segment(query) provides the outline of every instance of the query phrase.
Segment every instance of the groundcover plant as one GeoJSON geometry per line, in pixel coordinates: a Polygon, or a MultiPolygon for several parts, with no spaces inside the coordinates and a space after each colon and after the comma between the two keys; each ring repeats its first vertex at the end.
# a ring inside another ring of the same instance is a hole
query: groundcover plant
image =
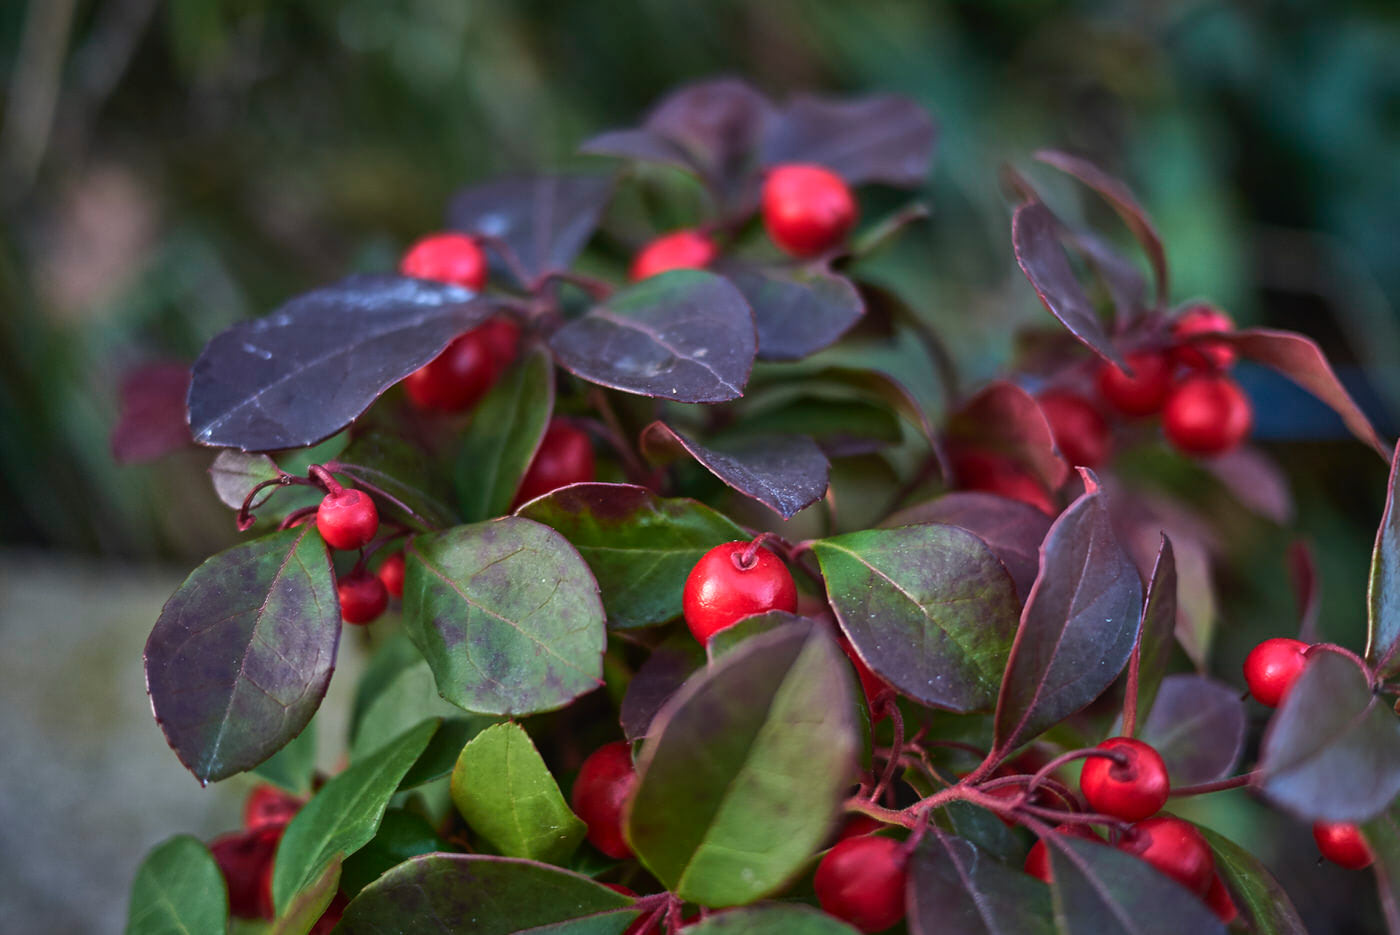
{"type": "Polygon", "coordinates": [[[144,653],[152,710],[176,757],[203,784],[251,771],[264,780],[247,802],[245,827],[207,843],[179,835],[149,854],[133,883],[129,932],[568,933],[1040,933],[1304,932],[1287,895],[1247,849],[1171,813],[1172,800],[1243,786],[1314,826],[1320,855],[1351,869],[1374,865],[1388,922],[1400,932],[1393,881],[1400,872],[1400,723],[1391,707],[1400,670],[1400,527],[1390,490],[1369,576],[1370,642],[1354,649],[1313,641],[1309,624],[1282,627],[1228,684],[1201,674],[1209,648],[1177,586],[1201,570],[1199,540],[1161,535],[1173,506],[1114,464],[1143,447],[1200,467],[1252,511],[1277,511],[1274,465],[1249,443],[1252,408],[1230,373],[1241,358],[1276,369],[1334,408],[1363,445],[1390,454],[1311,339],[1290,332],[1236,328],[1226,313],[1198,300],[1172,307],[1165,250],[1128,187],[1082,159],[1052,150],[1034,156],[1113,208],[1141,247],[1150,277],[1099,234],[1061,221],[1024,174],[1003,169],[1015,260],[1060,328],[1036,339],[1004,378],[968,387],[917,302],[852,275],[859,262],[926,214],[916,203],[871,220],[860,205],[927,178],[937,135],[929,115],[898,96],[772,102],[737,81],[682,87],[637,126],[587,141],[595,172],[515,177],[467,188],[450,201],[446,226],[406,250],[397,271],[347,277],[214,337],[183,379],[145,388],[119,435],[179,440],[217,447],[210,478],[246,538],[195,569],[161,611],[144,653]],[[372,648],[355,694],[342,769],[315,771],[315,721],[344,631],[372,648]],[[700,225],[657,231],[658,190],[704,206],[700,225]],[[1248,766],[1244,691],[1275,711],[1248,766]],[[945,396],[941,407],[909,388],[930,373],[945,396]]]}

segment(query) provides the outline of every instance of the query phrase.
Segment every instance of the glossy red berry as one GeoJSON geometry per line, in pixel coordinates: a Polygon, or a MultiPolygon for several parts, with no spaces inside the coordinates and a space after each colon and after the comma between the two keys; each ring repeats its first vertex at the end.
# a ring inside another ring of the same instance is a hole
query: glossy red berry
{"type": "Polygon", "coordinates": [[[1098,371],[1097,382],[1100,395],[1110,406],[1123,415],[1137,417],[1152,415],[1161,409],[1169,393],[1172,368],[1167,354],[1156,351],[1142,351],[1128,354],[1125,361],[1132,372],[1131,376],[1113,364],[1105,362],[1098,371]]]}
{"type": "Polygon", "coordinates": [[[837,834],[837,843],[851,838],[868,835],[887,827],[884,823],[865,815],[855,814],[846,819],[837,834]]]}
{"type": "MultiPolygon", "coordinates": [[[[1026,873],[1039,879],[1048,884],[1052,882],[1052,872],[1048,848],[1044,841],[1038,839],[1031,848],[1024,862],[1024,869],[1026,873]]],[[[1090,827],[1078,824],[1061,824],[1054,829],[1055,833],[1100,843],[1104,842],[1090,827]]]]}
{"type": "Polygon", "coordinates": [[[1271,638],[1260,643],[1252,649],[1246,658],[1243,668],[1245,681],[1252,696],[1263,705],[1273,708],[1280,704],[1305,667],[1307,660],[1305,653],[1309,645],[1296,639],[1284,638],[1271,638]]]}
{"type": "Polygon", "coordinates": [[[1233,365],[1238,355],[1228,341],[1214,340],[1186,341],[1194,336],[1219,332],[1232,332],[1236,326],[1229,315],[1211,306],[1202,304],[1193,306],[1185,310],[1172,325],[1172,336],[1182,343],[1173,348],[1171,356],[1174,363],[1195,369],[1226,369],[1233,365]]]}
{"type": "Polygon", "coordinates": [[[1172,816],[1160,816],[1140,822],[1132,827],[1117,846],[1125,852],[1133,854],[1202,897],[1206,895],[1215,872],[1213,857],[1206,840],[1193,825],[1172,816]]]}
{"type": "Polygon", "coordinates": [[[402,258],[399,269],[402,275],[452,284],[478,291],[486,284],[488,268],[486,257],[478,244],[472,238],[459,233],[445,232],[428,236],[414,243],[402,258]]]}
{"type": "Polygon", "coordinates": [[[337,587],[342,617],[345,622],[353,624],[367,624],[378,618],[386,609],[388,602],[388,593],[383,582],[376,576],[363,571],[342,577],[337,583],[337,587]]]}
{"type": "Polygon", "coordinates": [[[818,165],[790,164],[774,168],[767,174],[762,191],[762,216],[770,238],[787,252],[799,257],[810,257],[823,253],[840,244],[855,224],[858,208],[850,189],[840,176],[818,165]]]}
{"type": "Polygon", "coordinates": [[[1080,395],[1063,391],[1053,391],[1042,395],[1038,401],[1050,427],[1056,444],[1071,465],[1097,468],[1107,460],[1111,447],[1111,437],[1108,424],[1095,405],[1080,395]]]}
{"type": "Polygon", "coordinates": [[[1368,867],[1374,861],[1374,856],[1359,828],[1355,824],[1317,822],[1313,827],[1313,835],[1320,853],[1328,860],[1347,869],[1359,870],[1368,867]]]}
{"type": "Polygon", "coordinates": [[[634,259],[630,269],[630,278],[634,281],[639,281],[664,272],[680,269],[704,269],[716,258],[717,250],[710,238],[698,231],[686,229],[656,238],[643,247],[634,259]]]}
{"type": "Polygon", "coordinates": [[[517,356],[521,334],[519,325],[509,318],[497,317],[488,320],[473,331],[486,347],[494,376],[492,381],[507,369],[517,356]]]}
{"type": "Polygon", "coordinates": [[[1092,811],[1130,821],[1138,821],[1156,814],[1166,803],[1169,792],[1168,773],[1162,757],[1149,745],[1128,737],[1115,737],[1100,743],[1096,749],[1115,753],[1122,762],[1106,756],[1097,756],[1086,759],[1080,777],[1080,787],[1092,811]]]}
{"type": "Polygon", "coordinates": [[[876,701],[886,692],[887,684],[874,673],[859,656],[850,642],[842,635],[839,639],[839,644],[853,664],[872,718],[877,724],[889,714],[882,706],[876,711],[876,701]]]}
{"type": "Polygon", "coordinates": [[[1237,448],[1249,435],[1253,420],[1252,406],[1238,384],[1225,375],[1216,373],[1200,373],[1185,378],[1170,391],[1163,412],[1163,429],[1167,439],[1177,450],[1187,454],[1204,456],[1219,455],[1237,448]]]}
{"type": "Polygon", "coordinates": [[[289,822],[303,804],[302,800],[270,784],[259,784],[250,794],[245,802],[244,813],[244,828],[253,829],[268,826],[281,826],[289,822]]]}
{"type": "Polygon", "coordinates": [[[410,400],[420,409],[453,412],[465,410],[480,400],[490,388],[498,373],[493,357],[492,345],[481,327],[457,337],[434,359],[405,378],[403,383],[410,400]]]}
{"type": "Polygon", "coordinates": [[[593,481],[595,477],[595,466],[593,450],[587,434],[565,421],[555,418],[549,424],[534,457],[521,482],[514,503],[518,505],[570,484],[593,481]]]}
{"type": "Polygon", "coordinates": [[[403,552],[395,552],[386,559],[379,567],[376,573],[389,595],[395,598],[402,598],[403,594],[406,566],[403,552]]]}
{"type": "Polygon", "coordinates": [[[1229,925],[1238,915],[1238,910],[1220,875],[1216,873],[1212,878],[1207,892],[1204,899],[1207,906],[1223,924],[1229,925]]]}
{"type": "Polygon", "coordinates": [[[704,644],[717,632],[748,616],[774,610],[794,612],[797,606],[797,592],[792,576],[780,558],[766,548],[756,548],[745,565],[745,553],[749,551],[751,542],[736,541],[711,548],[696,564],[688,576],[683,589],[683,612],[687,625],[697,640],[704,644]]]}
{"type": "Polygon", "coordinates": [[[211,842],[209,848],[225,879],[228,894],[230,915],[242,919],[272,918],[272,906],[269,892],[265,892],[266,879],[270,871],[277,846],[284,829],[284,825],[271,825],[223,835],[211,842]]]}
{"type": "Polygon", "coordinates": [[[353,550],[361,548],[372,540],[378,529],[379,519],[377,509],[371,497],[363,491],[344,487],[338,492],[326,494],[319,506],[316,515],[317,528],[327,544],[336,549],[353,550]]]}
{"type": "Polygon", "coordinates": [[[907,879],[906,858],[901,852],[901,843],[890,838],[874,836],[860,836],[839,842],[823,857],[815,873],[814,886],[819,903],[825,912],[852,925],[864,933],[880,932],[898,923],[905,915],[905,894],[907,879]]]}
{"type": "Polygon", "coordinates": [[[1025,503],[1053,516],[1056,511],[1050,492],[1027,469],[1003,456],[986,452],[967,450],[955,453],[952,457],[952,465],[958,486],[962,489],[990,493],[1025,503]]]}
{"type": "Polygon", "coordinates": [[[631,857],[632,851],[623,834],[622,826],[623,810],[636,784],[637,774],[632,759],[630,745],[622,740],[599,747],[583,762],[571,793],[571,808],[586,825],[588,840],[602,853],[614,859],[631,857]]]}

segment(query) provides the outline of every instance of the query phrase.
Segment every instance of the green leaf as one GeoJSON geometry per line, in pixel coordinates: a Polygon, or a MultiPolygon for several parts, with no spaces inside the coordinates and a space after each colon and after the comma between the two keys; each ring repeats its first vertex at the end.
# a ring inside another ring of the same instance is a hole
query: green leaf
{"type": "Polygon", "coordinates": [[[776,610],[747,617],[715,633],[705,647],[708,660],[713,663],[743,645],[748,639],[795,622],[811,622],[796,614],[776,610]]]}
{"type": "Polygon", "coordinates": [[[1381,677],[1390,678],[1400,673],[1400,510],[1396,510],[1396,500],[1400,493],[1400,444],[1398,444],[1392,461],[1385,505],[1375,542],[1368,586],[1368,638],[1367,657],[1374,662],[1381,677]]]}
{"type": "Polygon", "coordinates": [[[857,532],[818,541],[813,544],[832,603],[842,628],[867,665],[896,689],[921,703],[963,712],[990,708],[995,699],[1017,624],[1019,605],[1014,585],[1003,564],[978,537],[958,527],[930,524],[857,532]]]}
{"type": "Polygon", "coordinates": [[[459,716],[446,718],[425,749],[400,783],[399,790],[408,790],[449,777],[464,746],[482,731],[495,723],[494,719],[482,716],[459,716]]]}
{"type": "Polygon", "coordinates": [[[510,369],[495,385],[478,406],[459,448],[454,476],[458,501],[464,518],[472,522],[498,517],[509,510],[522,479],[542,440],[554,407],[554,369],[549,353],[542,348],[536,348],[510,369]]]}
{"type": "Polygon", "coordinates": [[[394,866],[412,857],[435,852],[453,850],[452,846],[440,838],[426,819],[417,813],[398,808],[390,808],[385,812],[378,831],[370,842],[345,861],[341,877],[341,891],[351,898],[394,866]]]}
{"type": "Polygon", "coordinates": [[[639,485],[598,483],[566,487],[523,507],[520,514],[554,528],[576,547],[598,580],[610,627],[624,629],[663,623],[680,616],[683,585],[693,566],[711,547],[748,537],[746,531],[721,514],[696,501],[682,498],[661,498],[639,485]]]}
{"type": "Polygon", "coordinates": [[[437,718],[417,725],[373,755],[354,764],[327,782],[289,823],[278,848],[273,875],[273,903],[280,912],[288,906],[292,897],[316,880],[333,856],[349,857],[373,838],[390,799],[439,726],[437,718]]]}
{"type": "Polygon", "coordinates": [[[1157,556],[1147,588],[1138,648],[1139,666],[1137,723],[1139,729],[1146,723],[1169,665],[1171,652],[1175,642],[1174,637],[1177,612],[1177,577],[1175,556],[1171,541],[1163,532],[1157,556]]]}
{"type": "Polygon", "coordinates": [[[1375,858],[1373,869],[1377,883],[1379,900],[1386,920],[1388,931],[1393,934],[1400,931],[1400,815],[1392,808],[1366,824],[1363,830],[1363,835],[1375,858]]]}
{"type": "MultiPolygon", "coordinates": [[[[258,484],[276,480],[279,476],[278,466],[268,454],[244,452],[236,449],[224,449],[218,454],[208,470],[217,497],[228,507],[235,510],[240,509],[247,497],[258,484]]],[[[263,494],[272,494],[276,492],[276,488],[264,488],[263,494]]]]}
{"type": "Polygon", "coordinates": [[[517,516],[461,527],[413,539],[405,550],[407,562],[404,604],[405,627],[431,667],[443,697],[467,711],[491,714],[527,714],[558,708],[601,685],[602,657],[606,640],[605,621],[597,585],[582,559],[563,537],[548,527],[517,516]]]}
{"type": "Polygon", "coordinates": [[[935,832],[926,836],[912,857],[909,883],[910,935],[1049,935],[1053,930],[1048,889],[1027,875],[1011,869],[965,840],[935,832]]]}
{"type": "Polygon", "coordinates": [[[445,500],[441,486],[430,470],[431,461],[424,451],[400,438],[379,432],[371,432],[355,439],[332,465],[337,474],[376,488],[383,493],[375,497],[388,516],[402,518],[417,529],[431,529],[449,526],[457,521],[455,513],[445,500]]]}
{"type": "Polygon", "coordinates": [[[1199,897],[1137,857],[1105,845],[1053,833],[1044,838],[1050,854],[1055,918],[1059,933],[1069,935],[1224,935],[1225,929],[1199,897]]]}
{"type": "Polygon", "coordinates": [[[841,650],[823,629],[800,623],[747,640],[747,644],[691,678],[658,714],[639,764],[640,777],[627,816],[626,835],[640,859],[664,885],[682,898],[710,907],[746,904],[778,890],[803,869],[829,833],[841,801],[854,776],[859,741],[851,672],[841,650]]]}
{"type": "Polygon", "coordinates": [[[222,935],[227,928],[228,910],[225,883],[218,865],[204,844],[189,835],[179,835],[164,842],[149,853],[138,869],[132,888],[126,935],[222,935]]]}
{"type": "Polygon", "coordinates": [[[1243,848],[1219,834],[1203,826],[1196,826],[1213,849],[1216,868],[1251,931],[1258,935],[1307,935],[1307,930],[1287,894],[1260,861],[1243,848]]]}
{"type": "Polygon", "coordinates": [[[315,880],[297,893],[285,910],[280,913],[270,930],[269,935],[307,935],[325,912],[338,891],[342,870],[342,857],[337,853],[315,880]]]}
{"type": "Polygon", "coordinates": [[[299,795],[307,795],[311,790],[311,784],[315,773],[317,757],[317,737],[316,722],[314,718],[295,738],[270,758],[253,769],[254,774],[282,788],[299,795]]]}
{"type": "Polygon", "coordinates": [[[566,860],[584,838],[587,826],[570,811],[556,783],[527,733],[517,724],[509,722],[485,729],[463,748],[452,774],[451,791],[454,804],[466,822],[504,855],[556,863],[566,860]]]}
{"type": "Polygon", "coordinates": [[[685,928],[686,935],[854,935],[858,931],[845,923],[813,907],[796,904],[770,904],[729,911],[711,916],[702,922],[685,928]]]}

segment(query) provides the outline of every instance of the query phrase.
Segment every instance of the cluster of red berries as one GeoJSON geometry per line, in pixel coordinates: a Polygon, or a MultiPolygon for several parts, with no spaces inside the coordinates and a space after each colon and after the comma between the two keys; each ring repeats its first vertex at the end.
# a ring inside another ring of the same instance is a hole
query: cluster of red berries
{"type": "MultiPolygon", "coordinates": [[[[379,528],[379,518],[377,508],[372,498],[362,490],[338,487],[330,490],[323,499],[316,512],[317,527],[322,537],[332,548],[348,551],[362,549],[372,541],[379,528]]],[[[381,565],[379,574],[372,574],[358,565],[355,570],[338,578],[337,589],[342,617],[347,623],[366,624],[378,618],[385,611],[391,593],[396,597],[402,597],[404,567],[402,553],[396,553],[381,565]]]]}

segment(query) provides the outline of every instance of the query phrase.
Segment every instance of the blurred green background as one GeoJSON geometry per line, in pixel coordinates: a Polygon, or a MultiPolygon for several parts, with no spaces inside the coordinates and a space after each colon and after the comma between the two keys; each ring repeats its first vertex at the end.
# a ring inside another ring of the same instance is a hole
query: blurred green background
{"type": "MultiPolygon", "coordinates": [[[[49,550],[51,565],[81,556],[89,590],[137,566],[184,570],[234,537],[232,521],[207,488],[207,453],[182,453],[150,466],[117,468],[107,449],[121,372],[156,357],[190,359],[217,330],[354,268],[388,268],[405,242],[440,225],[452,189],[496,172],[569,164],[576,144],[599,129],[629,124],[674,84],[723,73],[745,77],[780,100],[793,92],[901,91],[929,107],[943,131],[928,194],[934,215],[871,271],[897,286],[934,320],[973,376],[991,374],[1011,353],[1010,324],[1049,322],[1014,264],[996,167],[1046,145],[1080,151],[1128,179],[1158,223],[1174,269],[1173,299],[1210,296],[1243,323],[1295,328],[1318,338],[1385,427],[1400,408],[1400,6],[1390,2],[1127,3],[990,0],[955,2],[761,2],[366,0],[18,0],[0,5],[0,208],[6,221],[0,244],[0,480],[6,492],[0,534],[9,550],[49,550]]],[[[1217,579],[1222,589],[1217,671],[1231,679],[1251,642],[1295,628],[1282,549],[1294,535],[1312,541],[1323,577],[1323,634],[1357,647],[1362,639],[1365,564],[1383,496],[1384,465],[1296,398],[1246,380],[1261,409],[1260,433],[1284,464],[1298,499],[1296,524],[1285,531],[1242,514],[1217,579]]],[[[1367,876],[1316,867],[1306,832],[1237,796],[1211,820],[1268,856],[1319,933],[1375,924],[1367,876]]],[[[1055,206],[1073,216],[1081,203],[1071,186],[1037,170],[1055,206]]],[[[18,572],[7,559],[6,588],[32,587],[43,575],[18,572]]],[[[1093,202],[1082,202],[1092,221],[1112,220],[1093,202]]],[[[179,772],[169,756],[151,768],[179,772]]]]}

